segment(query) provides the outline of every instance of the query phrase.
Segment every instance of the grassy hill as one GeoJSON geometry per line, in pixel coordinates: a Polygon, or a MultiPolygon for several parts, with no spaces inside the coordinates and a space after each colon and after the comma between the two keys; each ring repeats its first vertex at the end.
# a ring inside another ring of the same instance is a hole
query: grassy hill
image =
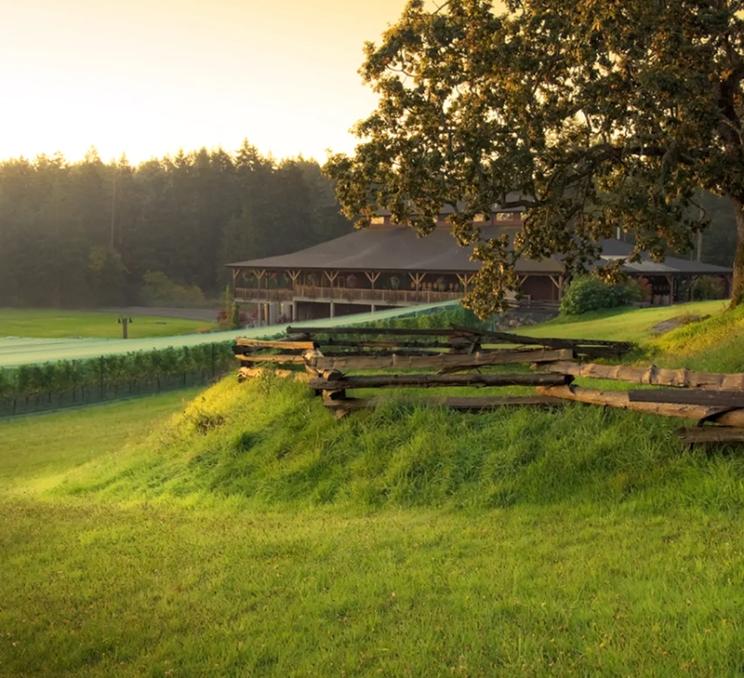
{"type": "Polygon", "coordinates": [[[634,341],[639,344],[641,351],[635,357],[640,360],[652,360],[663,366],[686,366],[694,369],[731,372],[744,370],[744,307],[731,312],[723,312],[728,302],[706,301],[663,307],[654,307],[639,309],[616,309],[589,313],[574,317],[562,316],[543,324],[521,329],[524,334],[541,337],[568,337],[634,341]],[[674,320],[685,323],[674,329],[664,332],[662,324],[674,320]],[[688,322],[692,317],[701,319],[688,322]]]}
{"type": "MultiPolygon", "coordinates": [[[[744,459],[730,447],[711,454],[682,449],[674,434],[677,421],[573,405],[555,411],[509,410],[476,415],[401,405],[394,391],[387,406],[336,421],[303,385],[268,377],[240,385],[231,376],[201,394],[186,393],[0,422],[0,537],[7,576],[0,579],[0,659],[4,671],[106,675],[340,675],[487,675],[599,673],[732,675],[744,668],[744,521],[744,459]]],[[[689,348],[694,342],[669,335],[657,341],[689,348]]]]}

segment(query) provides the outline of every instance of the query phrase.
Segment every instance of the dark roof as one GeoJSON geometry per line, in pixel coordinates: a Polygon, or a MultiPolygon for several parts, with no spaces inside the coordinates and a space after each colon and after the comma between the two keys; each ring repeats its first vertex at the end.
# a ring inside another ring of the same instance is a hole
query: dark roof
{"type": "MultiPolygon", "coordinates": [[[[398,226],[363,229],[294,253],[231,263],[227,266],[261,269],[333,269],[347,271],[367,271],[376,270],[389,271],[474,272],[480,268],[480,262],[470,260],[471,248],[459,247],[448,228],[437,228],[427,237],[419,237],[412,228],[398,226]]],[[[630,272],[653,274],[680,273],[701,273],[724,274],[731,270],[718,266],[670,257],[660,264],[645,258],[639,262],[626,264],[624,268],[630,272]]],[[[519,260],[516,271],[523,273],[556,274],[563,272],[563,265],[557,257],[540,260],[519,260]]],[[[603,258],[610,259],[629,255],[631,248],[629,244],[615,240],[603,240],[603,258]]],[[[481,230],[484,239],[504,233],[514,233],[517,228],[505,226],[483,226],[481,230]]]]}
{"type": "MultiPolygon", "coordinates": [[[[712,264],[669,256],[661,262],[655,262],[647,255],[643,255],[639,262],[628,262],[623,265],[623,269],[631,273],[654,275],[659,275],[679,273],[684,274],[723,274],[730,273],[732,269],[712,264]]],[[[618,240],[602,240],[602,260],[609,261],[616,258],[624,258],[630,255],[632,244],[618,240]]]]}
{"type": "MultiPolygon", "coordinates": [[[[419,237],[412,228],[398,226],[363,229],[294,253],[228,264],[228,266],[268,269],[336,269],[348,271],[359,270],[462,272],[478,271],[480,264],[470,260],[471,248],[459,247],[448,228],[437,228],[427,237],[419,237]]],[[[550,259],[537,262],[520,262],[519,270],[553,273],[560,273],[562,269],[560,262],[550,259]]],[[[493,237],[499,232],[506,232],[508,227],[484,226],[482,232],[484,237],[493,237]]]]}

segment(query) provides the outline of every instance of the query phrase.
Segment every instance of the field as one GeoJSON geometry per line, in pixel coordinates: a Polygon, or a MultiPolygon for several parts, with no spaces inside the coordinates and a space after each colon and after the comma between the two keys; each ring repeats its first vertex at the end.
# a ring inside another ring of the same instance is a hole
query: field
{"type": "MultiPolygon", "coordinates": [[[[49,318],[55,315],[57,310],[46,316],[40,311],[28,311],[28,325],[36,325],[36,333],[47,333],[45,338],[25,336],[19,339],[12,335],[11,326],[18,332],[34,332],[33,326],[23,330],[23,323],[15,322],[12,326],[9,320],[17,315],[20,319],[26,312],[0,309],[0,369],[55,360],[82,360],[107,355],[119,355],[137,351],[149,351],[231,341],[238,336],[262,337],[283,333],[287,325],[199,333],[173,335],[180,323],[189,332],[197,332],[197,326],[203,328],[205,323],[169,318],[148,318],[149,324],[143,323],[139,328],[150,327],[165,332],[161,335],[141,336],[131,332],[129,340],[91,337],[73,338],[51,338],[48,333],[53,330],[49,318]],[[168,325],[157,325],[160,319],[168,325]],[[7,323],[2,322],[5,316],[7,323]]],[[[362,322],[371,318],[371,314],[366,313],[351,317],[345,316],[323,321],[325,325],[346,324],[351,321],[362,322]]],[[[103,316],[102,331],[120,331],[114,314],[90,314],[103,316]]],[[[70,313],[69,332],[76,332],[88,315],[87,313],[70,313]]],[[[376,318],[390,318],[411,313],[411,309],[397,308],[377,312],[376,318]]],[[[444,304],[432,304],[415,308],[419,311],[439,308],[444,304]]],[[[132,329],[138,324],[140,316],[136,316],[132,329]]]]}
{"type": "Polygon", "coordinates": [[[543,675],[547,674],[734,675],[744,670],[744,459],[731,448],[712,453],[684,451],[673,434],[677,421],[573,405],[552,413],[518,410],[472,415],[399,405],[394,393],[388,406],[336,422],[304,386],[270,378],[239,385],[230,377],[200,395],[187,392],[0,422],[0,539],[6,576],[0,578],[0,664],[2,673],[109,675],[543,675]]]}
{"type": "MultiPolygon", "coordinates": [[[[117,312],[77,311],[66,311],[55,309],[0,309],[0,337],[57,338],[120,338],[122,333],[121,327],[117,323],[117,312]]],[[[135,338],[165,336],[207,331],[215,327],[214,323],[178,318],[140,315],[134,318],[134,322],[129,326],[129,337],[135,338]]]]}

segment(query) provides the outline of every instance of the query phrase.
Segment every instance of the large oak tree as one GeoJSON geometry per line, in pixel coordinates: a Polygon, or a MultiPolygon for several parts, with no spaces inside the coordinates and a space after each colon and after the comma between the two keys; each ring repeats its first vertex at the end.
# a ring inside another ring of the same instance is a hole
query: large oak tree
{"type": "Polygon", "coordinates": [[[512,0],[501,6],[486,0],[451,0],[436,8],[411,0],[399,21],[386,32],[378,45],[368,44],[361,73],[379,96],[378,108],[356,128],[360,141],[353,156],[334,155],[327,166],[346,214],[363,226],[380,207],[390,209],[397,220],[427,234],[444,204],[452,207],[454,233],[462,244],[470,245],[482,266],[466,303],[483,315],[498,309],[518,281],[513,267],[518,257],[562,256],[570,272],[590,267],[596,260],[598,241],[622,227],[634,240],[634,257],[646,252],[659,259],[666,251],[690,248],[695,232],[706,225],[706,213],[695,203],[701,188],[729,198],[735,207],[738,231],[732,304],[744,302],[744,141],[742,135],[744,61],[743,0],[512,0]],[[512,244],[504,237],[482,239],[472,218],[496,205],[525,207],[525,228],[512,244]]]}

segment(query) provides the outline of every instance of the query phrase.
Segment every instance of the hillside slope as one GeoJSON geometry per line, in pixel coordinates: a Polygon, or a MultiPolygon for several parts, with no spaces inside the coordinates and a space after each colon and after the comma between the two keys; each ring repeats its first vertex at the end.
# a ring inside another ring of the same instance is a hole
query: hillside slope
{"type": "Polygon", "coordinates": [[[471,415],[432,408],[402,405],[393,393],[387,406],[336,421],[304,385],[268,376],[242,385],[230,376],[201,395],[153,435],[129,450],[99,460],[66,479],[56,492],[101,496],[121,500],[164,500],[202,504],[229,497],[243,504],[271,508],[329,505],[362,510],[384,507],[422,506],[483,509],[521,504],[587,501],[611,505],[631,500],[649,506],[705,505],[723,507],[743,506],[744,488],[737,482],[744,467],[738,457],[720,458],[710,465],[702,453],[684,453],[674,433],[679,421],[575,405],[548,411],[521,408],[471,415]]]}

